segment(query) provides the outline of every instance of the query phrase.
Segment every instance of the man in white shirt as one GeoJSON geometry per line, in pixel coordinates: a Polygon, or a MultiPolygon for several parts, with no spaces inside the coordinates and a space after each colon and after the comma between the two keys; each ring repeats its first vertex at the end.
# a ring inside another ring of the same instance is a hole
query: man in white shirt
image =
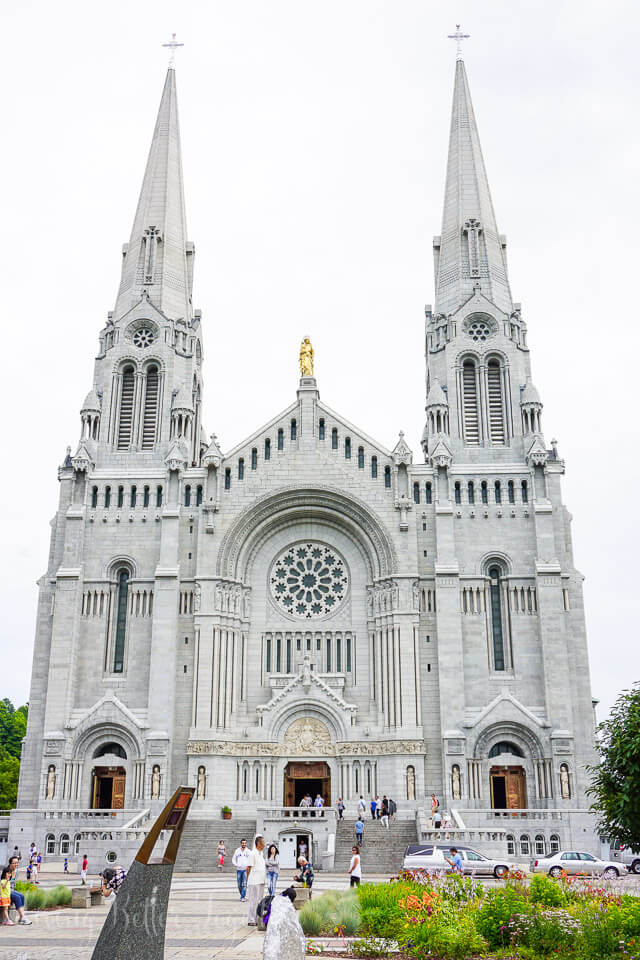
{"type": "Polygon", "coordinates": [[[257,925],[257,907],[264,894],[264,888],[266,880],[266,865],[262,851],[264,850],[265,844],[263,836],[258,835],[255,840],[254,850],[250,851],[247,866],[248,925],[257,925]]]}
{"type": "Polygon", "coordinates": [[[238,890],[239,890],[241,902],[244,902],[246,898],[247,878],[247,867],[251,852],[247,847],[246,839],[242,839],[240,847],[237,848],[232,857],[232,862],[236,869],[238,890]]]}

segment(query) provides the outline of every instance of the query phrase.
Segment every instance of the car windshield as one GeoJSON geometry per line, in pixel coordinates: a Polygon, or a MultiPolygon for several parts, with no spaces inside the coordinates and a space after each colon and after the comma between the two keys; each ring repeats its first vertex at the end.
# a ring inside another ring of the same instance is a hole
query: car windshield
{"type": "Polygon", "coordinates": [[[469,848],[466,853],[467,859],[482,860],[488,859],[481,854],[476,851],[470,848],[469,848]]]}

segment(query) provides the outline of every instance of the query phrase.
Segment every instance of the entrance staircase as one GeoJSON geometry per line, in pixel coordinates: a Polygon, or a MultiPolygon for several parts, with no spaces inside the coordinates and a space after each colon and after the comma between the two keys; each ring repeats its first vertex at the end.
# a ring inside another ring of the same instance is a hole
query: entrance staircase
{"type": "MultiPolygon", "coordinates": [[[[402,867],[405,848],[408,844],[417,842],[417,833],[415,820],[392,820],[388,831],[380,820],[373,821],[370,817],[365,821],[364,843],[361,848],[363,879],[372,874],[381,874],[396,875],[402,867]]],[[[352,854],[351,848],[355,842],[354,836],[355,818],[346,818],[337,822],[337,827],[334,871],[338,873],[347,873],[352,854]]]]}
{"type": "Polygon", "coordinates": [[[236,819],[235,817],[227,821],[220,818],[210,819],[188,818],[183,831],[175,867],[177,873],[199,872],[204,873],[214,873],[218,871],[217,848],[220,839],[224,840],[227,852],[223,873],[235,873],[235,868],[232,864],[231,859],[242,838],[246,838],[248,847],[252,848],[256,830],[256,819],[236,819]]]}

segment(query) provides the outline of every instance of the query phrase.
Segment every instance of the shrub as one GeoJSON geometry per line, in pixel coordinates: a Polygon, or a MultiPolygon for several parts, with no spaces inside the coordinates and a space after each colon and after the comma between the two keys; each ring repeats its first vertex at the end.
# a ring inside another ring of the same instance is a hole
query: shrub
{"type": "Polygon", "coordinates": [[[359,906],[357,900],[345,900],[339,905],[337,913],[337,922],[336,926],[340,927],[345,936],[353,936],[359,931],[361,922],[359,906]]]}
{"type": "Polygon", "coordinates": [[[568,898],[565,891],[558,882],[543,874],[534,874],[529,885],[529,895],[532,902],[541,904],[548,907],[561,907],[566,905],[568,898]]]}
{"type": "Polygon", "coordinates": [[[356,892],[351,890],[345,893],[330,891],[306,903],[300,911],[299,918],[305,934],[309,936],[327,935],[334,936],[337,928],[341,927],[345,935],[353,935],[357,933],[360,927],[360,910],[356,892]]]}
{"type": "Polygon", "coordinates": [[[311,900],[304,904],[298,915],[304,933],[308,936],[319,936],[322,930],[322,923],[320,913],[318,909],[318,901],[311,900]]]}
{"type": "Polygon", "coordinates": [[[494,889],[488,892],[476,915],[476,927],[481,936],[485,938],[491,948],[506,946],[509,942],[509,922],[516,916],[526,916],[531,909],[524,897],[519,891],[507,887],[502,889],[494,889]]]}
{"type": "Polygon", "coordinates": [[[17,881],[15,887],[17,891],[25,894],[33,892],[39,889],[38,888],[37,885],[28,881],[17,881]]]}
{"type": "Polygon", "coordinates": [[[26,908],[29,910],[38,910],[43,908],[45,897],[44,891],[37,889],[33,891],[26,893],[26,908]]]}
{"type": "Polygon", "coordinates": [[[580,923],[565,910],[559,909],[549,909],[537,908],[526,914],[516,916],[511,919],[508,926],[511,943],[519,947],[522,945],[533,948],[541,955],[560,952],[566,949],[574,942],[576,935],[580,928],[580,923]]]}
{"type": "Polygon", "coordinates": [[[399,901],[415,893],[422,892],[422,888],[411,882],[398,882],[391,884],[361,884],[357,889],[361,920],[361,927],[363,932],[377,937],[395,939],[399,936],[404,919],[404,912],[400,905],[399,901]]]}
{"type": "Polygon", "coordinates": [[[486,942],[476,929],[473,912],[461,911],[455,916],[444,917],[435,924],[431,940],[432,951],[447,960],[464,960],[472,955],[484,952],[487,945],[486,942]]]}
{"type": "Polygon", "coordinates": [[[58,885],[50,890],[45,892],[45,907],[51,907],[67,905],[71,903],[72,895],[71,888],[63,885],[58,885]]]}

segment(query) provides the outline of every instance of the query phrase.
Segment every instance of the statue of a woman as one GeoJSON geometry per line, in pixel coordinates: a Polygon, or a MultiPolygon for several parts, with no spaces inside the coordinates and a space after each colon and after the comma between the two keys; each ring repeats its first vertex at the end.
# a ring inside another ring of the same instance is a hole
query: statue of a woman
{"type": "Polygon", "coordinates": [[[206,783],[206,774],[204,765],[198,768],[197,783],[197,799],[205,799],[206,783]]]}
{"type": "Polygon", "coordinates": [[[302,342],[300,348],[299,360],[301,376],[304,377],[313,377],[313,364],[314,352],[309,338],[305,337],[302,342]]]}
{"type": "Polygon", "coordinates": [[[570,788],[569,774],[567,765],[563,763],[560,767],[560,772],[561,794],[562,799],[569,799],[571,795],[570,788]]]}
{"type": "Polygon", "coordinates": [[[460,769],[458,765],[454,765],[452,769],[452,796],[454,800],[461,800],[461,784],[460,769]]]}
{"type": "Polygon", "coordinates": [[[160,795],[160,769],[159,765],[154,765],[152,770],[151,787],[151,795],[152,799],[158,799],[160,795]]]}
{"type": "Polygon", "coordinates": [[[47,782],[46,787],[46,799],[54,799],[55,795],[56,777],[56,770],[54,765],[50,765],[48,768],[47,782]]]}

